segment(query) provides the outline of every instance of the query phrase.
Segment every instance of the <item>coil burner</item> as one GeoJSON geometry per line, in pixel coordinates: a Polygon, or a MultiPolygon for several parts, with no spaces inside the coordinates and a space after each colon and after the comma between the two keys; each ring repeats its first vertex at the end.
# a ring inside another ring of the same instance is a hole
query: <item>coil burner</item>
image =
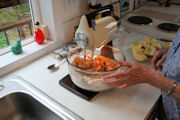
{"type": "Polygon", "coordinates": [[[180,26],[175,24],[169,23],[161,23],[163,24],[159,24],[158,27],[162,30],[164,30],[170,32],[177,32],[180,26]]]}
{"type": "Polygon", "coordinates": [[[130,18],[129,16],[128,21],[135,24],[143,25],[147,25],[153,22],[153,20],[151,18],[143,16],[133,16],[131,17],[130,18]]]}

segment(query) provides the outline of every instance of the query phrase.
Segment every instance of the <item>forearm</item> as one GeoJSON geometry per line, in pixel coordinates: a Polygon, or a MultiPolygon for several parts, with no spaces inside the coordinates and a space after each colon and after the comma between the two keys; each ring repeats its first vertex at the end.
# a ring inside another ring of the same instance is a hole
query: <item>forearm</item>
{"type": "MultiPolygon", "coordinates": [[[[151,82],[148,83],[160,89],[166,93],[168,93],[169,90],[173,85],[174,84],[172,80],[170,80],[167,78],[157,73],[153,78],[151,82]],[[155,80],[154,78],[155,76],[155,80]]],[[[180,85],[177,84],[175,88],[170,94],[170,96],[171,96],[177,100],[178,101],[180,101],[180,85]]]]}

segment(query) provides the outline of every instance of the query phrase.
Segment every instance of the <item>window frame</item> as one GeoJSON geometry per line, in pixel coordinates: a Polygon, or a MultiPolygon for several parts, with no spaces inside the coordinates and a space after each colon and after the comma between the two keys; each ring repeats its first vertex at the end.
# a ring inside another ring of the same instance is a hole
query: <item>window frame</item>
{"type": "MultiPolygon", "coordinates": [[[[38,22],[42,23],[41,12],[40,11],[39,0],[27,0],[29,1],[29,5],[31,14],[32,23],[32,29],[34,29],[34,25],[33,24],[35,21],[40,21],[38,22]]],[[[11,50],[11,46],[13,45],[9,45],[3,48],[0,48],[0,56],[1,56],[10,52],[11,50]]],[[[25,39],[24,38],[21,42],[22,46],[25,46],[33,42],[33,37],[34,39],[33,35],[32,37],[25,39]]]]}
{"type": "MultiPolygon", "coordinates": [[[[64,21],[65,8],[65,4],[66,0],[30,0],[32,4],[31,8],[34,12],[32,13],[34,18],[31,18],[35,21],[40,21],[40,23],[48,27],[49,35],[50,40],[46,40],[45,43],[40,45],[35,42],[34,42],[33,38],[29,39],[28,39],[26,44],[23,48],[23,53],[18,55],[14,55],[12,52],[6,52],[6,54],[0,55],[0,78],[3,76],[7,75],[12,72],[28,65],[35,60],[36,60],[43,56],[47,55],[53,51],[58,48],[65,47],[66,43],[72,41],[72,39],[74,31],[71,26],[77,26],[79,21],[80,17],[83,13],[88,11],[87,10],[88,6],[87,1],[81,0],[76,1],[72,1],[70,2],[75,2],[77,6],[73,7],[74,12],[72,13],[70,9],[69,11],[70,15],[68,16],[71,16],[71,14],[76,14],[75,18],[64,21]],[[79,3],[83,4],[83,7],[78,7],[79,3]],[[28,40],[32,41],[28,43],[28,40]]],[[[9,47],[9,51],[10,51],[10,45],[9,47]]]]}

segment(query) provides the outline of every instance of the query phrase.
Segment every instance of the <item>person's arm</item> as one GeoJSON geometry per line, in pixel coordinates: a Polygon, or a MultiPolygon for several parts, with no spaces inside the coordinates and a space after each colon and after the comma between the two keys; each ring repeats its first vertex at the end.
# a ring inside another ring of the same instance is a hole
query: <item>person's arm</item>
{"type": "MultiPolygon", "coordinates": [[[[168,93],[168,92],[174,84],[174,82],[156,72],[152,78],[152,80],[147,82],[148,83],[160,89],[166,93],[168,93]]],[[[175,88],[171,91],[170,96],[171,96],[177,100],[180,101],[180,86],[178,83],[175,88]]]]}
{"type": "MultiPolygon", "coordinates": [[[[133,85],[141,83],[146,83],[154,86],[160,89],[166,93],[167,93],[172,86],[174,82],[165,77],[161,75],[157,72],[154,70],[143,64],[136,63],[130,62],[123,62],[121,61],[120,63],[122,67],[124,67],[125,68],[117,72],[107,75],[103,78],[103,82],[107,84],[108,85],[115,87],[124,88],[133,85]]],[[[170,95],[176,99],[176,100],[180,101],[180,85],[177,85],[173,91],[172,91],[170,95]]]]}

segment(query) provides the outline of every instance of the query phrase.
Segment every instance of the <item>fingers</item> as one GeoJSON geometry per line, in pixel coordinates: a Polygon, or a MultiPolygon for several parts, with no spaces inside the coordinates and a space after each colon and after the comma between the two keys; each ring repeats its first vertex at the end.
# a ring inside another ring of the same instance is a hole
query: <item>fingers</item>
{"type": "MultiPolygon", "coordinates": [[[[110,86],[112,86],[112,87],[121,87],[124,88],[125,86],[122,86],[125,85],[126,83],[124,82],[126,79],[116,79],[116,78],[113,78],[113,79],[105,79],[105,80],[103,80],[104,83],[110,86]]],[[[126,86],[127,86],[127,85],[126,86]]]]}
{"type": "Polygon", "coordinates": [[[161,66],[160,65],[157,69],[162,72],[163,67],[161,66]]]}
{"type": "Polygon", "coordinates": [[[112,80],[109,79],[104,81],[104,83],[108,85],[113,87],[117,87],[122,89],[135,84],[131,83],[127,83],[127,78],[124,79],[110,79],[112,80]]]}
{"type": "Polygon", "coordinates": [[[162,56],[162,58],[157,61],[155,65],[156,69],[157,70],[162,71],[162,67],[163,69],[162,64],[164,62],[166,58],[166,54],[162,56]]]}
{"type": "Polygon", "coordinates": [[[119,87],[118,88],[122,89],[127,87],[129,85],[126,84],[124,84],[119,87]]]}
{"type": "Polygon", "coordinates": [[[161,53],[158,51],[156,51],[153,57],[151,62],[152,64],[153,69],[156,70],[157,70],[157,68],[156,64],[158,60],[161,56],[161,53]]]}
{"type": "Polygon", "coordinates": [[[158,53],[156,51],[153,57],[151,62],[152,64],[153,69],[156,70],[157,70],[156,65],[157,60],[159,57],[158,53]]]}
{"type": "Polygon", "coordinates": [[[126,76],[131,70],[131,69],[126,68],[124,69],[123,69],[117,72],[112,73],[112,74],[107,75],[102,79],[107,79],[118,78],[126,76]]]}
{"type": "Polygon", "coordinates": [[[131,62],[119,61],[118,61],[121,66],[126,67],[132,67],[132,63],[131,62]]]}
{"type": "Polygon", "coordinates": [[[156,65],[155,61],[152,61],[151,65],[152,63],[152,68],[155,70],[157,70],[156,66],[155,63],[156,65]]]}
{"type": "Polygon", "coordinates": [[[116,78],[109,78],[107,79],[103,79],[103,82],[108,83],[110,83],[115,82],[113,83],[120,81],[116,78]]]}
{"type": "Polygon", "coordinates": [[[158,61],[157,60],[156,67],[160,67],[161,65],[164,61],[166,57],[166,55],[163,55],[161,59],[158,61]]]}

